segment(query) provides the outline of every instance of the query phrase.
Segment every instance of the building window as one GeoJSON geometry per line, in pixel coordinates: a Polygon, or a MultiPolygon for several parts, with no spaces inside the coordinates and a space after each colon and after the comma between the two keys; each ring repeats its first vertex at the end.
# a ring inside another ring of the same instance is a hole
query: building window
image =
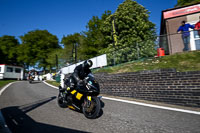
{"type": "Polygon", "coordinates": [[[196,50],[200,50],[200,35],[199,36],[198,32],[200,33],[200,31],[195,31],[194,32],[194,40],[196,48],[196,50]]]}
{"type": "Polygon", "coordinates": [[[13,72],[13,68],[9,67],[7,67],[7,72],[13,72]]]}
{"type": "Polygon", "coordinates": [[[19,68],[15,68],[15,73],[21,73],[21,69],[19,68]]]}

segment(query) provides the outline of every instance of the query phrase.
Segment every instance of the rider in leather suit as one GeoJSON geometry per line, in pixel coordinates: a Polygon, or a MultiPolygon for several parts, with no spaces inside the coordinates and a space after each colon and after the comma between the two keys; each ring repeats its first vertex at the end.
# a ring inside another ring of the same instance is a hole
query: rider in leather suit
{"type": "Polygon", "coordinates": [[[83,83],[83,79],[86,77],[87,77],[88,74],[91,73],[91,70],[88,68],[92,67],[93,63],[91,60],[86,60],[84,63],[79,65],[74,69],[74,73],[72,74],[72,78],[73,76],[75,83],[74,81],[75,85],[77,82],[77,85],[81,85],[83,83]]]}
{"type": "MultiPolygon", "coordinates": [[[[79,65],[75,68],[73,73],[72,74],[69,78],[69,80],[66,80],[65,84],[70,88],[70,91],[74,90],[75,88],[76,90],[76,85],[78,85],[78,86],[83,84],[83,80],[86,76],[87,77],[88,74],[91,73],[90,67],[92,67],[93,63],[91,60],[87,60],[85,61],[84,62],[84,63],[79,65]]],[[[68,91],[68,88],[67,89],[68,91]]]]}

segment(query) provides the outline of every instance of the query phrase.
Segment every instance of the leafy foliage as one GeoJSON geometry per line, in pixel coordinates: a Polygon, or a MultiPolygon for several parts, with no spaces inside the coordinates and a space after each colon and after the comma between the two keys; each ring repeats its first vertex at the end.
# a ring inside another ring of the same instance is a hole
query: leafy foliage
{"type": "Polygon", "coordinates": [[[103,22],[107,19],[106,18],[111,15],[111,11],[105,11],[100,18],[97,16],[93,16],[92,19],[90,19],[86,27],[87,29],[87,31],[85,32],[83,32],[84,37],[83,42],[83,46],[81,50],[84,60],[85,59],[91,58],[99,55],[103,49],[107,48],[108,46],[106,42],[105,43],[105,39],[106,33],[105,35],[102,31],[103,22]]]}
{"type": "Polygon", "coordinates": [[[47,61],[48,54],[52,51],[60,47],[58,43],[58,38],[54,35],[53,35],[46,30],[34,30],[36,31],[31,31],[26,34],[25,35],[20,37],[22,41],[22,43],[20,47],[20,55],[21,55],[18,59],[21,61],[23,61],[28,65],[34,66],[37,62],[39,68],[43,68],[45,70],[48,65],[50,65],[47,61]]]}
{"type": "Polygon", "coordinates": [[[8,64],[13,65],[17,65],[21,64],[17,61],[18,51],[19,43],[17,39],[16,40],[14,36],[9,36],[5,35],[5,36],[0,37],[0,64],[8,64]]]}
{"type": "Polygon", "coordinates": [[[200,2],[199,0],[178,0],[177,3],[176,7],[184,6],[198,3],[200,2]]]}
{"type": "Polygon", "coordinates": [[[68,63],[75,63],[75,48],[77,51],[77,58],[78,60],[82,60],[82,57],[80,52],[82,41],[83,43],[83,36],[79,33],[73,33],[75,34],[65,36],[63,37],[61,43],[64,44],[64,50],[66,54],[66,59],[68,63]]]}
{"type": "Polygon", "coordinates": [[[200,57],[200,51],[191,51],[189,52],[177,53],[175,54],[162,57],[158,58],[153,58],[143,59],[131,62],[126,63],[119,65],[111,67],[107,67],[94,70],[93,72],[96,73],[100,72],[109,73],[118,73],[131,72],[135,72],[147,70],[165,69],[174,68],[178,71],[182,72],[189,71],[200,71],[200,60],[199,55],[200,57]]]}
{"type": "Polygon", "coordinates": [[[154,24],[148,20],[149,16],[149,12],[141,5],[140,6],[137,2],[130,0],[125,0],[118,8],[116,12],[107,18],[104,24],[103,33],[107,33],[108,36],[105,37],[107,43],[110,43],[106,51],[108,54],[109,59],[110,57],[110,62],[114,57],[116,62],[117,63],[124,62],[133,60],[137,58],[138,58],[138,54],[141,57],[146,57],[153,56],[155,52],[155,46],[154,42],[156,38],[155,28],[155,24],[154,24]],[[117,33],[117,42],[115,45],[109,42],[114,39],[112,38],[112,34],[109,35],[108,34],[111,33],[112,29],[112,24],[113,18],[115,21],[115,26],[117,33]]]}
{"type": "Polygon", "coordinates": [[[59,69],[65,66],[67,62],[67,58],[66,60],[67,55],[64,49],[62,48],[54,50],[52,52],[48,54],[48,56],[47,61],[49,65],[50,63],[49,67],[56,66],[57,64],[56,63],[58,63],[58,69],[59,69]],[[57,59],[57,62],[56,61],[57,59]]]}

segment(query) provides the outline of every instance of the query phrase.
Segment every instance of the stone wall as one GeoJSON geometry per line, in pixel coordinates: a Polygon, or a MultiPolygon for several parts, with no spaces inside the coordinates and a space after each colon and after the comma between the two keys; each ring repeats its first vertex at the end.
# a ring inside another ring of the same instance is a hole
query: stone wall
{"type": "Polygon", "coordinates": [[[137,99],[154,101],[166,103],[186,106],[193,107],[200,107],[200,71],[188,72],[178,72],[174,69],[162,69],[158,70],[148,71],[136,72],[116,74],[109,74],[103,73],[95,74],[96,79],[100,83],[101,91],[102,94],[107,94],[115,96],[128,97],[136,98],[137,99]]]}

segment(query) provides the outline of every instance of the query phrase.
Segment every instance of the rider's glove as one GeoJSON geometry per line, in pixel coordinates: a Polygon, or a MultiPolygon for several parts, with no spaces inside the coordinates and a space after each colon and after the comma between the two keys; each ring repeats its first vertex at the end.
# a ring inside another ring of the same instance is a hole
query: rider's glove
{"type": "Polygon", "coordinates": [[[83,80],[79,80],[77,84],[78,86],[82,86],[83,84],[83,80]]]}

